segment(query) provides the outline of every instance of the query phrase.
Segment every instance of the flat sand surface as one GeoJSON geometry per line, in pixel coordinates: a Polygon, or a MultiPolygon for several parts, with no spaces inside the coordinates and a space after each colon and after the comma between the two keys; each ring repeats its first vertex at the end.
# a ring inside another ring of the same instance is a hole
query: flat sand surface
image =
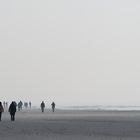
{"type": "Polygon", "coordinates": [[[140,111],[90,111],[92,110],[87,111],[81,110],[83,111],[78,111],[58,110],[54,113],[53,113],[49,110],[48,109],[45,113],[41,113],[40,110],[35,109],[33,110],[24,110],[20,112],[17,112],[16,116],[16,120],[15,122],[11,122],[9,113],[5,111],[5,112],[2,117],[2,121],[0,123],[0,140],[55,140],[140,140],[140,111]]]}

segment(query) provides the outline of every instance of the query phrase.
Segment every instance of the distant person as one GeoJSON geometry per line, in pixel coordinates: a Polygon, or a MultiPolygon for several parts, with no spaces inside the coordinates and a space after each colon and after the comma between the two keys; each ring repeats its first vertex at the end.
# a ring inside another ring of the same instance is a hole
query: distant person
{"type": "Polygon", "coordinates": [[[20,111],[20,106],[21,108],[20,103],[20,101],[17,106],[18,106],[18,111],[20,111]]]}
{"type": "Polygon", "coordinates": [[[3,107],[2,102],[0,102],[0,120],[1,122],[2,114],[4,112],[4,108],[3,107]]]}
{"type": "Polygon", "coordinates": [[[12,102],[9,107],[9,111],[11,116],[11,121],[15,121],[15,116],[16,110],[16,106],[15,102],[12,102]]]}
{"type": "Polygon", "coordinates": [[[32,103],[30,101],[29,104],[30,110],[31,108],[32,103]]]}
{"type": "Polygon", "coordinates": [[[54,113],[55,109],[55,103],[53,101],[51,105],[52,106],[52,110],[54,113]]]}
{"type": "Polygon", "coordinates": [[[18,111],[21,111],[22,109],[22,105],[24,104],[20,101],[17,106],[18,106],[18,111]]]}
{"type": "Polygon", "coordinates": [[[44,101],[42,101],[41,105],[40,105],[42,113],[44,112],[45,105],[44,101]]]}
{"type": "Polygon", "coordinates": [[[22,110],[23,104],[23,102],[22,101],[18,102],[20,103],[20,110],[22,110]]]}

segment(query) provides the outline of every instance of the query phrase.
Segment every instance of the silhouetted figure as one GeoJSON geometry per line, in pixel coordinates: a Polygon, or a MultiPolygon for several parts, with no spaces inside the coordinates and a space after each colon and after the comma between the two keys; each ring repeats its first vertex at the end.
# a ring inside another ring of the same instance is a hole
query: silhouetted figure
{"type": "Polygon", "coordinates": [[[0,102],[0,120],[1,122],[2,113],[4,112],[4,108],[3,107],[2,102],[0,102]]]}
{"type": "Polygon", "coordinates": [[[9,110],[11,117],[11,121],[14,121],[15,119],[16,107],[15,101],[14,103],[13,101],[10,105],[9,110]]]}
{"type": "Polygon", "coordinates": [[[44,112],[45,105],[44,101],[42,101],[41,105],[40,105],[42,113],[44,112]]]}
{"type": "Polygon", "coordinates": [[[20,101],[17,106],[18,106],[18,111],[22,110],[22,105],[24,104],[20,101]]]}
{"type": "Polygon", "coordinates": [[[32,105],[30,101],[29,104],[30,109],[31,109],[31,105],[32,105]]]}
{"type": "Polygon", "coordinates": [[[20,103],[18,103],[18,111],[20,111],[20,103]]]}
{"type": "Polygon", "coordinates": [[[23,104],[21,100],[20,102],[20,110],[22,110],[22,109],[23,104]]]}
{"type": "Polygon", "coordinates": [[[52,110],[54,113],[55,109],[55,103],[53,101],[51,105],[52,106],[52,110]]]}

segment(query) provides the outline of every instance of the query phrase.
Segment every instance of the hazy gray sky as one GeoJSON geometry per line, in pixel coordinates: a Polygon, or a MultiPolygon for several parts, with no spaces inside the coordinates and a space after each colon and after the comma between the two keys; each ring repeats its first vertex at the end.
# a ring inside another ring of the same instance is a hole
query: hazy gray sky
{"type": "Polygon", "coordinates": [[[121,104],[140,105],[140,31],[140,0],[22,0],[0,0],[0,100],[31,100],[36,104],[43,100],[50,102],[54,100],[58,105],[80,105],[111,104],[121,104]]]}

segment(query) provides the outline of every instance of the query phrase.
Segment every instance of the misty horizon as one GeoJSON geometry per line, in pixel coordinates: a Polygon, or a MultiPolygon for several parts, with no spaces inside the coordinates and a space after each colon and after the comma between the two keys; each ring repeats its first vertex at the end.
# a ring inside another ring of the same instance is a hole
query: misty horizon
{"type": "Polygon", "coordinates": [[[139,15],[140,9],[140,1],[136,0],[117,0],[119,1],[103,0],[73,0],[69,1],[61,0],[58,1],[44,0],[40,2],[36,0],[26,0],[22,1],[14,0],[10,0],[6,1],[0,1],[0,16],[1,20],[0,25],[0,78],[0,100],[9,102],[13,100],[18,101],[32,101],[33,103],[38,105],[42,100],[49,104],[53,101],[58,105],[112,105],[140,105],[139,92],[140,94],[140,66],[139,62],[140,58],[140,43],[139,38],[140,26],[140,19],[139,15]]]}

